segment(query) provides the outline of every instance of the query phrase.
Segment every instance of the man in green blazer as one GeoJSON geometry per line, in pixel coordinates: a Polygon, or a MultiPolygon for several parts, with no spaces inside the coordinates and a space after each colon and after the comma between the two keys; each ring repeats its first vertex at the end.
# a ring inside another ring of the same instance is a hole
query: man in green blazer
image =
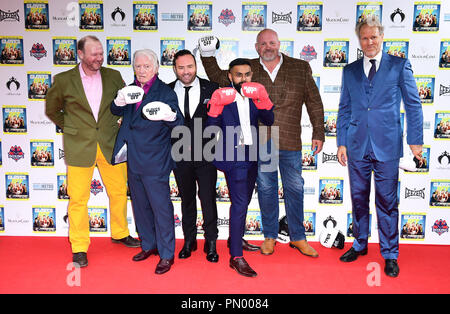
{"type": "Polygon", "coordinates": [[[90,221],[87,206],[90,196],[90,189],[92,177],[95,166],[97,166],[106,189],[110,204],[110,218],[112,241],[116,243],[122,243],[130,247],[140,247],[139,241],[130,237],[127,220],[127,182],[126,163],[111,165],[112,152],[119,127],[119,117],[112,114],[109,108],[119,89],[123,88],[125,84],[119,71],[102,67],[103,61],[103,46],[96,36],[85,36],[78,41],[77,48],[78,56],[81,61],[77,66],[70,70],[54,75],[54,81],[46,96],[46,114],[56,125],[63,129],[63,141],[67,171],[68,193],[70,198],[68,207],[69,225],[69,239],[72,247],[73,261],[80,267],[87,266],[87,251],[90,243],[89,234],[90,221]]]}

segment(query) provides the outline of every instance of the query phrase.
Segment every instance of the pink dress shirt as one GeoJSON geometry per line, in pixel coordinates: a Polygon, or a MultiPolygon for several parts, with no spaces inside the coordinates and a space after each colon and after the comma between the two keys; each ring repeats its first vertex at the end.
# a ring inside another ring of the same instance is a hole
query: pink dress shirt
{"type": "Polygon", "coordinates": [[[98,121],[98,115],[101,103],[102,95],[102,80],[100,71],[98,71],[92,76],[88,76],[84,71],[80,63],[79,68],[81,79],[86,97],[91,108],[93,114],[96,121],[98,121]]]}

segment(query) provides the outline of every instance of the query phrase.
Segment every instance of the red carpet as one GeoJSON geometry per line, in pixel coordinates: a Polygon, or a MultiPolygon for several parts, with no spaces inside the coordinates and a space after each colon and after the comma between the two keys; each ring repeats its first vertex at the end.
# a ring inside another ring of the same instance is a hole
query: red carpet
{"type": "MultiPolygon", "coordinates": [[[[89,266],[80,270],[79,277],[72,269],[66,270],[72,256],[67,238],[55,237],[17,237],[1,236],[0,241],[0,294],[19,293],[54,293],[58,294],[73,293],[109,293],[192,294],[293,294],[316,293],[450,293],[450,250],[448,246],[417,245],[405,244],[400,246],[400,276],[394,279],[388,277],[383,273],[384,261],[380,255],[378,244],[369,244],[369,253],[352,263],[341,263],[338,258],[351,246],[348,242],[343,250],[323,248],[317,241],[310,244],[319,252],[319,258],[315,259],[304,256],[287,245],[278,243],[274,256],[264,256],[257,252],[248,252],[244,253],[246,259],[259,275],[255,278],[248,278],[240,276],[227,265],[229,257],[225,240],[218,241],[219,263],[213,264],[206,261],[203,251],[203,241],[199,239],[199,248],[189,259],[181,260],[176,257],[172,270],[163,275],[155,275],[154,270],[159,258],[154,256],[143,262],[133,262],[130,258],[140,250],[131,249],[119,244],[114,244],[107,238],[91,238],[91,246],[88,253],[89,266]],[[79,285],[69,286],[68,281],[79,285]]],[[[181,248],[183,241],[177,240],[176,255],[181,248]]],[[[259,245],[260,241],[252,241],[259,245]]]]}

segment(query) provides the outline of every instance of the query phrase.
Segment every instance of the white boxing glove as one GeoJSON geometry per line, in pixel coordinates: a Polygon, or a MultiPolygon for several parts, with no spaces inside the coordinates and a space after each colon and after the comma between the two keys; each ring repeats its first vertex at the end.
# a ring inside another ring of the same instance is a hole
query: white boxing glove
{"type": "Polygon", "coordinates": [[[166,121],[171,122],[176,120],[176,112],[172,111],[171,107],[167,104],[159,101],[155,101],[147,104],[143,106],[142,110],[142,114],[145,119],[152,121],[166,121]]]}
{"type": "Polygon", "coordinates": [[[198,44],[198,48],[202,57],[211,57],[215,56],[216,51],[218,50],[220,46],[220,42],[218,38],[214,36],[204,36],[199,39],[198,44]]]}
{"type": "Polygon", "coordinates": [[[118,91],[116,99],[114,101],[116,105],[120,107],[124,106],[128,104],[133,104],[137,103],[141,101],[145,93],[143,89],[140,87],[135,85],[131,85],[123,88],[118,91]]]}
{"type": "Polygon", "coordinates": [[[120,90],[124,95],[126,103],[129,104],[134,104],[139,102],[142,101],[143,97],[145,93],[143,89],[140,87],[136,85],[130,85],[120,90]]]}

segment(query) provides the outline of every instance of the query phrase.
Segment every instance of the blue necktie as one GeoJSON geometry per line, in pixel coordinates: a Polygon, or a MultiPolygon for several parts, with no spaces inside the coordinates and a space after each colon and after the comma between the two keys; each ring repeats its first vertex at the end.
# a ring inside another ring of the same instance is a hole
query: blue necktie
{"type": "Polygon", "coordinates": [[[371,59],[370,62],[372,65],[369,72],[368,76],[368,80],[371,81],[372,81],[372,80],[376,73],[376,61],[375,59],[371,59]]]}

